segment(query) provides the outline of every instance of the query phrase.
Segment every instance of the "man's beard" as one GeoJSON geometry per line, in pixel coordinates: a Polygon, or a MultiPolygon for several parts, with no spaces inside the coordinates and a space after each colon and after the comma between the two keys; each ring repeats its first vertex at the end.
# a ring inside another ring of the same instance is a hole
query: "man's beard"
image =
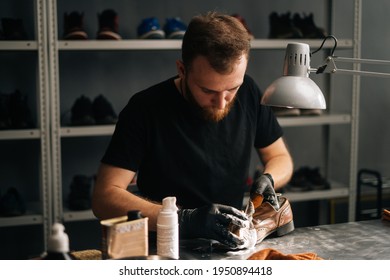
{"type": "Polygon", "coordinates": [[[234,104],[236,97],[236,96],[229,102],[226,105],[224,109],[218,109],[211,107],[201,107],[195,99],[188,85],[186,80],[184,80],[184,84],[185,88],[184,95],[189,102],[192,107],[198,112],[199,112],[203,119],[207,121],[219,122],[227,116],[234,104]]]}

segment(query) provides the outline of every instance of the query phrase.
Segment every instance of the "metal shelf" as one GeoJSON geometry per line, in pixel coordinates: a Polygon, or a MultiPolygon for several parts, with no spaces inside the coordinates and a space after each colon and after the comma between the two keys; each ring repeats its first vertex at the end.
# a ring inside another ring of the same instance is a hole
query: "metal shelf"
{"type": "MultiPolygon", "coordinates": [[[[58,40],[58,50],[68,50],[66,51],[83,50],[87,51],[96,50],[177,50],[181,49],[182,40],[169,40],[165,39],[161,40],[150,40],[128,39],[126,40],[109,41],[105,40],[58,40]]],[[[323,40],[319,39],[303,40],[286,40],[276,39],[272,40],[268,39],[255,39],[251,41],[252,49],[285,49],[288,43],[293,42],[298,42],[307,43],[312,48],[319,48],[323,40]]],[[[353,48],[353,43],[351,39],[342,39],[338,41],[338,48],[353,48]]],[[[334,46],[329,42],[325,42],[324,48],[329,48],[334,46]]]]}
{"type": "Polygon", "coordinates": [[[71,211],[67,209],[64,208],[63,215],[63,219],[65,222],[74,221],[97,220],[95,219],[97,219],[94,215],[92,211],[92,210],[75,211],[71,211]]]}
{"type": "Polygon", "coordinates": [[[41,202],[30,202],[29,204],[28,202],[26,214],[20,216],[10,217],[0,217],[0,227],[14,226],[35,225],[39,224],[43,224],[44,219],[40,209],[43,207],[41,205],[40,207],[41,202]]]}
{"type": "MultiPolygon", "coordinates": [[[[304,40],[294,39],[287,40],[281,39],[256,39],[251,42],[252,49],[280,49],[285,50],[286,47],[288,43],[295,42],[304,43],[308,44],[311,48],[319,48],[321,45],[323,41],[322,39],[308,39],[304,40]]],[[[337,45],[338,49],[343,48],[351,48],[353,47],[353,43],[352,39],[338,39],[337,45]]],[[[333,43],[326,41],[324,44],[323,48],[331,48],[333,47],[333,43]]]]}
{"type": "Polygon", "coordinates": [[[20,130],[4,130],[0,131],[0,140],[8,140],[27,139],[39,139],[41,136],[41,131],[38,129],[24,129],[20,130]]]}
{"type": "Polygon", "coordinates": [[[62,137],[72,137],[93,136],[110,136],[114,133],[115,125],[95,125],[93,126],[71,127],[62,127],[60,131],[61,138],[62,137]]]}
{"type": "MultiPolygon", "coordinates": [[[[331,182],[331,189],[324,190],[296,192],[290,192],[286,191],[281,195],[288,198],[289,202],[297,202],[317,200],[324,200],[338,198],[344,198],[349,196],[349,188],[345,185],[339,183],[331,182]]],[[[249,198],[249,193],[244,194],[244,205],[248,204],[249,198]]]]}
{"type": "Polygon", "coordinates": [[[84,50],[88,51],[93,50],[179,50],[181,47],[181,40],[146,40],[131,39],[127,40],[119,40],[115,41],[99,40],[88,40],[58,41],[58,50],[84,50]]]}
{"type": "Polygon", "coordinates": [[[0,41],[0,50],[3,51],[29,51],[38,50],[38,43],[35,41],[0,41]]]}
{"type": "Polygon", "coordinates": [[[279,122],[281,126],[285,127],[300,126],[323,125],[340,124],[347,124],[351,123],[351,116],[347,114],[326,114],[328,115],[312,116],[304,116],[282,117],[278,117],[278,122],[279,122]]]}
{"type": "Polygon", "coordinates": [[[43,223],[43,219],[42,215],[22,215],[24,216],[14,217],[10,217],[0,218],[0,227],[17,226],[34,225],[41,224],[43,223]]]}
{"type": "MultiPolygon", "coordinates": [[[[352,121],[350,115],[346,114],[337,114],[335,115],[307,116],[279,117],[278,120],[281,125],[285,127],[300,126],[321,125],[344,124],[348,124],[352,121]]],[[[114,133],[115,125],[95,125],[93,126],[64,127],[60,128],[60,133],[61,137],[75,137],[98,136],[110,136],[114,133]]],[[[1,133],[0,138],[1,140],[1,133]]]]}
{"type": "Polygon", "coordinates": [[[289,192],[287,191],[282,195],[288,198],[290,202],[295,202],[315,200],[320,200],[349,197],[349,189],[347,186],[337,183],[332,182],[334,183],[331,183],[331,189],[325,190],[298,192],[289,192]]]}

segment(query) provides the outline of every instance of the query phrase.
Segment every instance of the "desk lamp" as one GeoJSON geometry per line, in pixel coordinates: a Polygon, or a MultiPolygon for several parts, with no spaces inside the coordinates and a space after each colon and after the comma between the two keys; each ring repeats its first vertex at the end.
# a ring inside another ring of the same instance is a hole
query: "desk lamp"
{"type": "Polygon", "coordinates": [[[326,104],[325,99],[321,90],[309,77],[310,72],[314,72],[320,74],[325,72],[333,74],[337,73],[380,77],[390,77],[389,73],[374,72],[366,71],[343,69],[337,68],[336,63],[337,61],[349,63],[360,63],[390,65],[390,61],[352,58],[347,58],[334,56],[334,52],[337,46],[337,39],[331,35],[325,38],[319,48],[315,52],[310,53],[309,45],[304,43],[289,43],[287,47],[284,61],[283,76],[274,81],[265,91],[261,101],[262,104],[270,106],[307,109],[326,109],[326,104]],[[325,64],[316,69],[310,67],[310,61],[311,55],[321,50],[325,42],[329,38],[334,39],[334,46],[331,52],[331,55],[326,58],[325,64]]]}

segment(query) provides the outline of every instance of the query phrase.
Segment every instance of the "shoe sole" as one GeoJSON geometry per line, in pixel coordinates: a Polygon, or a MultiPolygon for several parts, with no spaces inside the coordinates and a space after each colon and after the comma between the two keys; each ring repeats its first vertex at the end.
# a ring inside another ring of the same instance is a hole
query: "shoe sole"
{"type": "Polygon", "coordinates": [[[161,30],[153,30],[139,36],[139,39],[164,39],[165,37],[165,32],[161,30]]]}
{"type": "Polygon", "coordinates": [[[260,239],[255,243],[257,244],[261,243],[264,239],[268,237],[273,236],[279,237],[287,234],[295,230],[294,222],[292,219],[290,222],[284,225],[279,227],[272,231],[271,231],[261,239],[260,239]]]}
{"type": "Polygon", "coordinates": [[[301,115],[306,116],[317,116],[322,115],[323,111],[319,109],[301,109],[301,115]]]}
{"type": "Polygon", "coordinates": [[[69,33],[64,36],[64,40],[72,40],[73,38],[73,40],[77,39],[75,40],[87,39],[88,37],[88,35],[83,31],[75,31],[70,33],[69,33]]]}
{"type": "Polygon", "coordinates": [[[168,34],[170,35],[167,35],[167,39],[183,39],[185,32],[186,31],[178,31],[174,32],[168,34]]]}
{"type": "Polygon", "coordinates": [[[116,40],[120,40],[123,38],[120,35],[112,31],[103,31],[99,32],[99,33],[97,37],[97,39],[103,39],[116,40]]]}
{"type": "Polygon", "coordinates": [[[281,236],[285,235],[295,230],[294,222],[292,219],[290,222],[282,226],[277,228],[276,231],[276,236],[280,237],[281,236]]]}
{"type": "Polygon", "coordinates": [[[279,109],[273,110],[275,116],[279,117],[292,116],[299,116],[301,114],[301,110],[296,108],[292,109],[279,109]]]}

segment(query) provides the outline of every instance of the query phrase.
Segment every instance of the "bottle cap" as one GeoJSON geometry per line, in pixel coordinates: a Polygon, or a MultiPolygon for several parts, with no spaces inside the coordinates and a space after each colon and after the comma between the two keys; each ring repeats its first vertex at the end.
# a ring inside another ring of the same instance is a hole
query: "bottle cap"
{"type": "Polygon", "coordinates": [[[141,211],[137,210],[130,210],[132,211],[128,211],[127,216],[128,217],[127,221],[131,221],[135,220],[140,219],[142,218],[141,211]]]}
{"type": "Polygon", "coordinates": [[[161,211],[177,212],[178,209],[176,205],[176,197],[167,197],[162,200],[162,209],[161,211]]]}
{"type": "Polygon", "coordinates": [[[178,209],[176,205],[176,197],[167,197],[162,200],[162,207],[158,216],[157,221],[157,225],[165,226],[176,225],[178,222],[178,216],[177,211],[178,209]]]}
{"type": "Polygon", "coordinates": [[[52,227],[51,232],[51,236],[49,237],[48,244],[48,251],[52,252],[56,252],[63,253],[69,252],[69,238],[67,234],[64,232],[65,228],[62,224],[58,223],[54,223],[52,227]]]}

